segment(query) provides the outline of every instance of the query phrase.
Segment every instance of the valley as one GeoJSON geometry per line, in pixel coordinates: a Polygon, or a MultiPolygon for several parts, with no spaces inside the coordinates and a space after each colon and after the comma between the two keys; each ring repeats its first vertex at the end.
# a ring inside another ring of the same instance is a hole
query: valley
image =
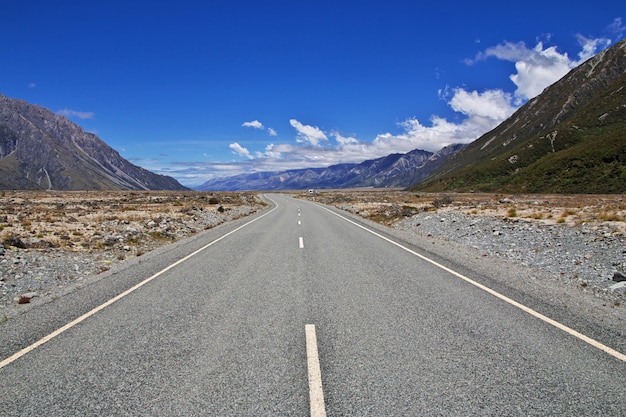
{"type": "MultiPolygon", "coordinates": [[[[142,256],[163,246],[195,236],[205,230],[263,209],[268,204],[258,193],[232,192],[207,193],[186,191],[47,192],[39,191],[5,191],[0,198],[0,318],[29,304],[41,302],[106,276],[119,264],[140,260],[142,256]]],[[[348,190],[320,190],[287,192],[296,197],[335,207],[376,224],[389,232],[401,231],[406,239],[424,239],[436,242],[451,242],[477,253],[477,257],[502,257],[543,270],[556,284],[592,293],[608,307],[626,307],[624,290],[611,290],[614,273],[624,273],[626,258],[624,253],[626,230],[626,198],[622,195],[530,195],[430,193],[417,193],[394,189],[352,189],[348,190]],[[530,265],[537,257],[541,257],[543,265],[530,265]]]]}

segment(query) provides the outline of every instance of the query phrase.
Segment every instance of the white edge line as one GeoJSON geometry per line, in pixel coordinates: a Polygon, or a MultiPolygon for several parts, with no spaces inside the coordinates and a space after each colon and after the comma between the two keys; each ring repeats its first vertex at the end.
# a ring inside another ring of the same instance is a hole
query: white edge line
{"type": "Polygon", "coordinates": [[[312,324],[305,325],[307,360],[309,386],[310,408],[311,417],[325,417],[326,415],[320,367],[318,353],[315,326],[312,324]]]}
{"type": "Polygon", "coordinates": [[[326,207],[319,205],[323,209],[344,220],[408,252],[457,277],[516,307],[533,316],[597,348],[622,361],[626,362],[626,355],[605,345],[600,342],[585,335],[534,310],[514,300],[507,297],[502,294],[459,273],[392,240],[331,210],[326,207]]]}
{"type": "Polygon", "coordinates": [[[146,279],[109,300],[61,327],[31,345],[24,348],[5,359],[0,362],[0,369],[11,363],[64,332],[107,307],[155,279],[166,272],[182,263],[220,241],[258,220],[266,216],[279,206],[274,201],[270,199],[276,206],[266,213],[244,224],[216,239],[190,254],[170,265],[146,279]]]}

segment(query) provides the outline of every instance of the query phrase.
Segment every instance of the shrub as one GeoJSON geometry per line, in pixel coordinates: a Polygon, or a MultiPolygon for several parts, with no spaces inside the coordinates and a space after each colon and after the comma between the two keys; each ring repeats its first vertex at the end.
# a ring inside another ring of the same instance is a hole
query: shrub
{"type": "Polygon", "coordinates": [[[512,207],[508,209],[507,213],[507,217],[513,218],[518,216],[516,215],[518,215],[515,207],[512,207]]]}
{"type": "Polygon", "coordinates": [[[452,200],[449,196],[445,195],[438,198],[434,199],[433,203],[432,203],[435,208],[439,208],[448,205],[452,203],[452,200]]]}

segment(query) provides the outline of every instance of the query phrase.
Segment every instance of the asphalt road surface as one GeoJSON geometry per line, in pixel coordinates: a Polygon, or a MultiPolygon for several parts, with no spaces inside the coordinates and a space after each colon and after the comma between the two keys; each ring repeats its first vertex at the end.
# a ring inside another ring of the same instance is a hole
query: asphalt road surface
{"type": "Polygon", "coordinates": [[[306,416],[531,415],[626,416],[626,363],[623,354],[571,332],[473,284],[470,271],[447,270],[419,256],[410,245],[370,231],[341,214],[309,202],[271,194],[272,206],[259,214],[205,232],[192,239],[139,258],[135,264],[57,300],[31,310],[0,325],[0,416],[306,416]]]}

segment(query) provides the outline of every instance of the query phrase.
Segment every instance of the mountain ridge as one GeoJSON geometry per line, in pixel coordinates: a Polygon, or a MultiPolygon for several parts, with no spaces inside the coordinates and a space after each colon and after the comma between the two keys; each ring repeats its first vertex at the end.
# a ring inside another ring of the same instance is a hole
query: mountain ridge
{"type": "Polygon", "coordinates": [[[364,161],[360,163],[344,163],[322,168],[307,168],[281,171],[261,172],[212,179],[194,189],[203,191],[279,190],[317,188],[315,189],[374,187],[378,188],[391,187],[405,188],[413,183],[418,179],[423,178],[431,173],[464,145],[456,144],[444,148],[436,153],[417,149],[404,154],[396,153],[379,158],[364,161]]]}
{"type": "Polygon", "coordinates": [[[429,177],[411,186],[410,190],[439,192],[444,191],[528,192],[587,193],[622,193],[626,191],[626,85],[626,38],[596,55],[572,70],[519,109],[508,119],[470,144],[451,158],[429,177]]]}
{"type": "Polygon", "coordinates": [[[130,163],[93,133],[86,132],[80,127],[63,116],[54,113],[46,108],[0,94],[0,189],[90,190],[94,189],[111,190],[182,190],[187,188],[171,177],[156,174],[130,163]]]}

